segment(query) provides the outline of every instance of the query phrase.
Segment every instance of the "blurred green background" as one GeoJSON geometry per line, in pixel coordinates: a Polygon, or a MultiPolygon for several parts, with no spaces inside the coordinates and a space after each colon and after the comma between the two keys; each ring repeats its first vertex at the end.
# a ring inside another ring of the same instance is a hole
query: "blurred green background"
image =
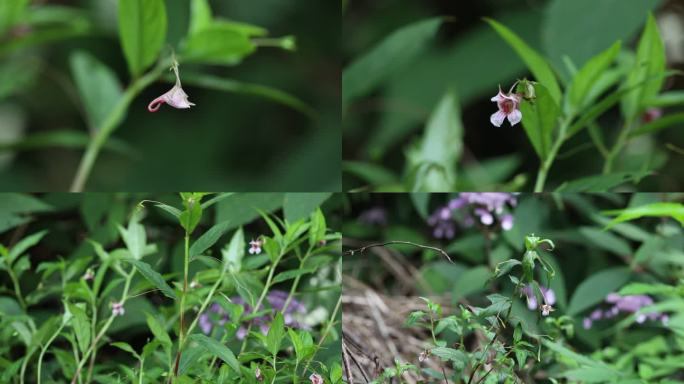
{"type": "MultiPolygon", "coordinates": [[[[532,0],[526,1],[504,0],[459,1],[437,0],[413,1],[399,0],[353,1],[343,2],[343,69],[394,31],[408,24],[436,16],[447,16],[437,34],[411,62],[391,72],[374,91],[346,106],[343,112],[343,150],[344,166],[343,187],[348,190],[367,186],[371,178],[389,190],[395,190],[404,169],[406,148],[421,136],[426,120],[442,95],[450,88],[456,93],[461,106],[464,129],[464,151],[459,163],[459,175],[467,190],[513,187],[531,191],[538,160],[521,126],[510,127],[506,122],[500,129],[491,125],[488,118],[497,108],[489,99],[496,94],[497,86],[508,87],[518,78],[530,77],[523,63],[514,52],[481,18],[490,17],[506,25],[533,47],[550,59],[562,76],[566,76],[562,57],[566,55],[578,66],[619,39],[632,49],[650,10],[654,12],[666,47],[669,69],[681,69],[684,61],[683,18],[684,12],[681,1],[642,0],[532,0]],[[485,173],[485,183],[477,183],[485,173]]],[[[637,187],[644,191],[681,191],[684,172],[681,164],[684,135],[679,124],[651,136],[634,140],[620,164],[622,171],[637,169],[649,160],[656,165],[656,176],[646,178],[637,187]]],[[[564,181],[601,173],[602,158],[592,145],[585,131],[563,146],[551,172],[549,187],[554,188],[564,181]]],[[[619,130],[619,110],[615,107],[599,121],[610,144],[619,130]]],[[[667,79],[664,90],[681,89],[684,83],[681,76],[667,79]]]]}
{"type": "MultiPolygon", "coordinates": [[[[177,110],[166,106],[153,115],[146,110],[148,102],[171,88],[168,83],[156,82],[134,100],[126,118],[112,137],[124,144],[123,150],[101,152],[87,186],[88,190],[125,190],[148,191],[189,189],[242,191],[249,190],[324,191],[339,190],[341,167],[339,80],[339,3],[295,0],[210,1],[215,16],[264,26],[274,38],[293,34],[297,38],[298,51],[290,52],[275,48],[262,48],[235,67],[181,65],[181,73],[191,71],[277,88],[303,101],[316,111],[315,117],[310,117],[294,109],[257,96],[216,91],[184,85],[190,100],[197,105],[189,110],[177,110]]],[[[0,41],[0,144],[0,190],[39,191],[66,190],[73,177],[82,152],[72,140],[59,148],[43,148],[40,142],[23,142],[19,152],[13,143],[28,135],[66,129],[87,132],[69,69],[69,56],[77,50],[86,50],[114,69],[124,85],[130,81],[118,38],[115,0],[31,1],[32,6],[70,6],[79,10],[67,25],[51,25],[32,31],[22,23],[9,29],[0,41]],[[11,43],[26,34],[35,32],[34,36],[55,37],[61,34],[63,38],[13,49],[11,43]]],[[[166,40],[173,45],[187,33],[190,0],[167,0],[168,31],[166,40]]]]}

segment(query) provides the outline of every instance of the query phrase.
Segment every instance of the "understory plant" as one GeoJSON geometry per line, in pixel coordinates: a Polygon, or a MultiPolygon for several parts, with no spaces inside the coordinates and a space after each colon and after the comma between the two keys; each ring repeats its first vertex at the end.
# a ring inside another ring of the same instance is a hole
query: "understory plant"
{"type": "Polygon", "coordinates": [[[3,286],[0,307],[5,345],[0,351],[1,381],[11,383],[69,382],[73,384],[133,382],[138,383],[273,383],[277,381],[322,383],[340,383],[342,373],[339,356],[333,353],[339,336],[340,307],[339,268],[339,234],[330,230],[322,210],[314,205],[298,206],[295,216],[288,207],[289,221],[261,210],[259,224],[250,228],[265,228],[265,232],[252,232],[251,241],[242,226],[249,223],[252,212],[228,214],[223,221],[207,226],[216,204],[236,198],[239,194],[180,193],[181,204],[146,199],[132,206],[126,226],[111,223],[116,229],[107,245],[86,237],[76,256],[39,262],[35,268],[30,249],[43,245],[57,227],[47,222],[49,229],[33,233],[0,250],[0,269],[9,276],[10,285],[3,286]],[[179,267],[177,273],[164,273],[157,268],[163,264],[162,252],[174,256],[168,261],[179,267]],[[157,241],[168,237],[164,233],[175,233],[178,244],[171,249],[157,241]],[[21,279],[37,276],[41,279],[40,285],[27,290],[21,279]],[[149,217],[162,218],[166,224],[145,225],[149,217]]]}
{"type": "Polygon", "coordinates": [[[190,22],[186,33],[172,46],[167,41],[167,28],[170,24],[182,22],[167,13],[165,0],[124,0],[113,2],[118,23],[118,38],[130,77],[124,86],[110,64],[103,62],[85,49],[67,53],[71,75],[57,73],[49,64],[34,65],[40,58],[30,59],[33,47],[42,43],[64,40],[93,34],[94,26],[83,10],[73,7],[42,4],[31,4],[31,0],[16,0],[0,6],[0,39],[3,43],[0,58],[7,58],[7,63],[0,63],[0,73],[7,85],[0,96],[16,93],[40,71],[46,71],[77,105],[88,130],[88,136],[73,130],[42,133],[4,146],[11,148],[40,148],[52,146],[85,148],[69,188],[74,192],[82,191],[87,185],[89,177],[101,151],[107,149],[126,149],[111,136],[124,122],[129,109],[140,94],[149,88],[158,88],[161,96],[148,102],[149,112],[156,112],[164,104],[175,108],[186,109],[195,105],[182,88],[181,83],[221,91],[258,95],[289,106],[311,116],[311,109],[295,97],[272,88],[211,75],[212,66],[235,66],[261,48],[268,47],[290,51],[297,49],[294,36],[269,37],[267,29],[243,22],[222,19],[213,15],[208,0],[193,0],[186,3],[190,22]],[[155,84],[160,80],[174,84],[170,89],[155,84]]]}

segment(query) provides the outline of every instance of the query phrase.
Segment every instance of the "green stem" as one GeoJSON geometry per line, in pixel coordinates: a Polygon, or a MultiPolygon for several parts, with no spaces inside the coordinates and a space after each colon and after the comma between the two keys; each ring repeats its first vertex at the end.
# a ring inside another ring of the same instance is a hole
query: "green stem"
{"type": "MultiPolygon", "coordinates": [[[[94,351],[97,347],[98,342],[102,339],[113,322],[116,316],[112,313],[86,352],[81,358],[77,367],[76,373],[72,379],[71,384],[75,384],[80,378],[80,373],[89,357],[94,351]]],[[[120,301],[123,306],[128,298],[128,292],[129,292],[132,279],[136,271],[134,266],[130,273],[126,275],[126,279],[124,289],[120,301]]]]}
{"type": "Polygon", "coordinates": [[[27,307],[27,305],[23,298],[18,279],[16,277],[11,267],[7,269],[8,273],[10,277],[14,287],[15,294],[23,310],[26,311],[27,307]]]}
{"type": "MultiPolygon", "coordinates": [[[[283,306],[282,312],[284,313],[288,310],[289,305],[292,300],[300,282],[302,275],[296,276],[289,293],[287,298],[283,306]]],[[[303,268],[306,261],[311,254],[309,249],[306,254],[301,260],[299,265],[299,269],[303,268]]]]}
{"type": "MultiPolygon", "coordinates": [[[[184,320],[184,310],[188,287],[189,261],[189,239],[190,233],[186,231],[184,242],[184,270],[183,289],[181,295],[179,312],[180,320],[178,347],[176,358],[173,368],[173,377],[177,377],[178,373],[180,360],[182,353],[182,349],[185,343],[185,333],[184,329],[185,325],[184,320]]],[[[169,376],[170,381],[172,376],[169,376]]]]}
{"type": "MultiPolygon", "coordinates": [[[[273,263],[269,271],[268,277],[263,290],[254,308],[253,313],[258,312],[267,294],[273,279],[276,268],[283,255],[282,251],[273,263]]],[[[251,322],[247,329],[246,336],[243,341],[240,351],[240,353],[243,353],[246,347],[249,333],[251,329],[251,322]]]]}
{"type": "Polygon", "coordinates": [[[127,111],[134,98],[144,89],[159,78],[168,66],[168,60],[159,63],[154,69],[143,76],[134,80],[131,84],[125,91],[117,103],[112,109],[95,133],[91,137],[90,141],[82,158],[70,188],[70,192],[82,192],[88,179],[98,155],[102,147],[112,133],[118,126],[124,118],[127,111]]]}
{"type": "MultiPolygon", "coordinates": [[[[342,296],[341,297],[341,293],[338,301],[331,315],[327,325],[317,345],[316,351],[320,350],[321,347],[327,336],[335,323],[335,319],[340,308],[342,296]]],[[[302,374],[306,374],[309,366],[311,362],[315,356],[315,353],[308,359],[302,374]]]]}
{"type": "Polygon", "coordinates": [[[40,353],[38,361],[37,374],[37,383],[39,384],[41,383],[42,361],[45,353],[54,340],[57,338],[66,324],[66,322],[62,322],[62,323],[58,329],[41,349],[41,353],[40,353]]]}
{"type": "Polygon", "coordinates": [[[553,164],[560,148],[566,139],[566,133],[570,119],[570,117],[561,123],[558,136],[545,160],[540,164],[534,189],[534,193],[543,192],[548,172],[553,164]]]}
{"type": "Polygon", "coordinates": [[[620,153],[627,142],[631,131],[632,124],[628,123],[625,123],[613,147],[611,148],[606,157],[603,169],[603,174],[609,174],[613,169],[613,165],[615,160],[620,153]]]}

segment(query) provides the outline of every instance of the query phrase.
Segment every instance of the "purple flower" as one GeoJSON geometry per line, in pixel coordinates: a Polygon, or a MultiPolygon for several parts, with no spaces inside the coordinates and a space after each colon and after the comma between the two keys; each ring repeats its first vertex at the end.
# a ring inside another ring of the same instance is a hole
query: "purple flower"
{"type": "MultiPolygon", "coordinates": [[[[541,294],[542,292],[544,304],[542,304],[542,314],[546,316],[548,312],[553,311],[553,308],[551,306],[555,304],[556,300],[555,292],[552,289],[540,286],[541,294]],[[544,307],[545,305],[552,308],[546,312],[544,307]]],[[[539,307],[535,293],[533,287],[530,285],[526,285],[522,290],[526,297],[528,309],[533,310],[537,309],[539,307]]]]}
{"type": "Polygon", "coordinates": [[[499,86],[499,90],[497,95],[491,98],[492,101],[497,103],[498,111],[491,115],[490,121],[494,126],[499,127],[503,124],[504,119],[507,117],[512,127],[513,126],[522,120],[522,114],[519,109],[520,100],[520,96],[514,93],[504,94],[499,86]]]}
{"type": "Polygon", "coordinates": [[[258,239],[252,239],[249,243],[250,247],[248,252],[251,254],[260,254],[262,250],[263,241],[258,239]]]}
{"type": "MultiPolygon", "coordinates": [[[[650,296],[644,295],[630,295],[622,296],[617,293],[610,293],[605,297],[605,302],[613,306],[603,311],[599,308],[595,309],[589,316],[583,319],[583,325],[585,329],[591,328],[593,322],[602,319],[609,319],[614,317],[621,313],[631,314],[639,312],[642,308],[653,304],[654,302],[650,296]]],[[[635,319],[636,323],[642,324],[647,320],[655,321],[659,320],[665,325],[669,319],[667,314],[656,312],[650,312],[648,313],[637,313],[635,319]]]]}
{"type": "Polygon", "coordinates": [[[513,227],[514,221],[513,216],[505,212],[507,207],[513,207],[518,203],[515,195],[508,193],[483,193],[466,192],[458,194],[459,196],[451,200],[444,206],[438,208],[427,220],[428,225],[433,226],[433,236],[436,238],[443,238],[450,239],[454,237],[456,231],[456,227],[454,221],[459,221],[463,227],[467,227],[471,226],[478,222],[487,227],[493,226],[499,223],[502,229],[507,231],[513,227]]]}
{"type": "MultiPolygon", "coordinates": [[[[290,293],[278,290],[273,290],[268,293],[266,300],[271,312],[255,318],[250,321],[253,327],[257,327],[263,335],[267,334],[272,320],[276,312],[282,312],[285,325],[294,328],[306,328],[306,326],[298,322],[297,318],[307,313],[307,309],[302,303],[295,299],[291,299],[287,308],[283,308],[290,293]]],[[[222,327],[231,318],[219,304],[214,303],[205,312],[200,315],[198,322],[203,333],[208,334],[212,332],[214,326],[222,327]]],[[[244,306],[244,315],[247,316],[253,312],[253,308],[240,297],[234,297],[230,300],[235,304],[244,306]]],[[[250,322],[243,322],[238,329],[236,333],[236,337],[241,340],[247,336],[247,327],[250,322]]],[[[268,308],[264,304],[260,309],[268,308]]]]}
{"type": "Polygon", "coordinates": [[[373,207],[361,212],[359,215],[357,220],[361,223],[366,225],[377,226],[386,226],[388,222],[387,216],[387,212],[384,208],[380,207],[373,207]]]}

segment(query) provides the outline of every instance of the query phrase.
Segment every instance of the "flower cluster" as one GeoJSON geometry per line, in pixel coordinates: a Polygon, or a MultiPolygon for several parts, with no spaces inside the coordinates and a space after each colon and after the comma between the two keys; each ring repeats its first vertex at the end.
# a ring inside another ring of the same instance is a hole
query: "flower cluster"
{"type": "MultiPolygon", "coordinates": [[[[544,302],[541,306],[542,314],[543,316],[547,316],[554,310],[552,306],[555,304],[556,300],[555,292],[550,288],[539,286],[540,290],[542,294],[542,298],[544,302]]],[[[540,307],[535,294],[531,285],[527,285],[522,289],[522,293],[526,295],[528,309],[535,310],[540,307]]]]}
{"type": "MultiPolygon", "coordinates": [[[[591,314],[583,319],[583,328],[590,329],[595,321],[603,319],[609,319],[615,317],[622,312],[628,314],[637,312],[643,307],[648,306],[654,303],[653,299],[649,296],[645,295],[630,295],[622,296],[616,293],[610,293],[605,297],[605,302],[612,305],[609,309],[605,310],[598,308],[591,312],[591,314]]],[[[656,312],[650,312],[648,313],[639,313],[636,317],[636,322],[641,324],[648,320],[654,321],[659,320],[666,325],[669,319],[667,314],[656,312]]]]}
{"type": "MultiPolygon", "coordinates": [[[[305,315],[307,311],[306,307],[300,302],[295,299],[291,300],[287,308],[284,308],[289,293],[281,290],[274,290],[269,292],[266,298],[271,309],[271,313],[257,317],[251,320],[252,326],[258,326],[263,335],[267,334],[272,320],[276,312],[283,312],[284,325],[294,328],[306,328],[303,324],[299,323],[296,318],[305,315]]],[[[208,310],[201,314],[199,320],[199,326],[203,333],[210,334],[214,326],[222,327],[231,318],[219,304],[215,303],[210,306],[208,310]]],[[[244,306],[244,316],[248,316],[253,312],[253,308],[240,297],[232,297],[231,302],[244,306]]],[[[241,325],[236,334],[236,337],[241,340],[247,336],[247,321],[241,325]]]]}
{"type": "Polygon", "coordinates": [[[427,220],[428,224],[433,227],[433,236],[437,238],[445,238],[450,239],[454,237],[456,228],[454,221],[457,211],[462,213],[462,224],[467,227],[474,225],[476,221],[485,226],[490,227],[499,224],[503,230],[510,230],[513,226],[513,216],[505,211],[507,207],[513,207],[518,203],[515,195],[509,193],[489,192],[485,193],[469,192],[459,193],[458,197],[451,200],[444,206],[437,209],[427,220]]]}

